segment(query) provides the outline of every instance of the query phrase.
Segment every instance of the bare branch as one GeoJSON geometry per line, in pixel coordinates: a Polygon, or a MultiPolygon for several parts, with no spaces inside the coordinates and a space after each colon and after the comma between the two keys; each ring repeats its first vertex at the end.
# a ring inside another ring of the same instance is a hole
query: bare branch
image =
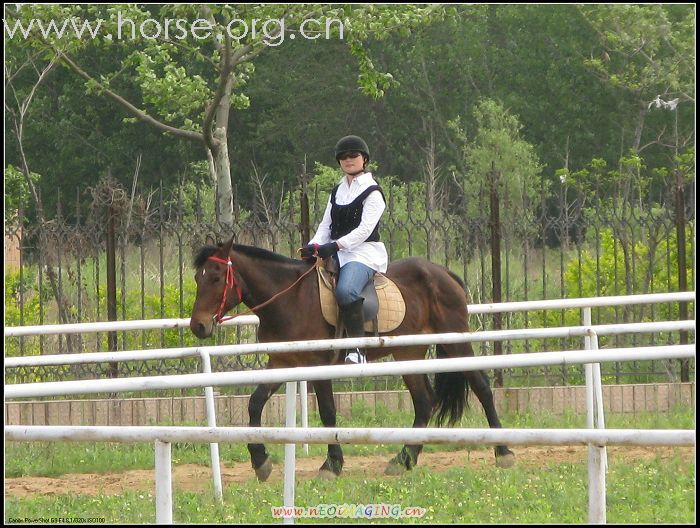
{"type": "Polygon", "coordinates": [[[124,232],[128,235],[132,216],[134,200],[137,184],[138,177],[141,165],[142,156],[143,155],[139,153],[136,163],[133,179],[132,186],[132,190],[130,202],[128,212],[125,231],[124,232]]]}
{"type": "Polygon", "coordinates": [[[642,146],[638,149],[638,152],[641,152],[648,147],[655,144],[659,144],[663,145],[661,139],[664,134],[666,130],[666,126],[665,125],[659,133],[656,140],[650,142],[642,146]]]}
{"type": "Polygon", "coordinates": [[[41,50],[36,52],[33,56],[29,56],[27,60],[23,63],[17,69],[14,73],[10,74],[8,67],[8,62],[4,62],[5,76],[5,85],[11,84],[15,77],[26,67],[30,64],[32,64],[35,59],[40,56],[43,51],[41,50]]]}
{"type": "Polygon", "coordinates": [[[265,180],[267,179],[267,175],[261,176],[258,171],[257,167],[254,162],[251,162],[252,168],[252,178],[256,188],[257,200],[261,207],[265,216],[266,223],[271,223],[273,219],[273,209],[266,199],[266,193],[264,187],[265,180]]]}

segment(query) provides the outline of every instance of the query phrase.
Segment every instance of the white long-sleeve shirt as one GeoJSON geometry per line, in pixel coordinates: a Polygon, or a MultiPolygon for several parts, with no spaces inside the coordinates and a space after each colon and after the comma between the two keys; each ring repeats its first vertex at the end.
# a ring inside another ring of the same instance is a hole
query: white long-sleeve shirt
{"type": "MultiPolygon", "coordinates": [[[[362,216],[359,226],[346,235],[336,240],[340,249],[338,253],[339,263],[342,268],[347,262],[358,261],[377,271],[385,273],[388,265],[388,257],[386,249],[382,242],[365,242],[372,232],[379,221],[386,206],[380,191],[373,191],[364,199],[362,216]]],[[[337,205],[347,205],[369,187],[377,184],[370,172],[366,172],[354,178],[349,186],[345,175],[343,177],[337,190],[335,200],[337,205]]],[[[331,237],[331,206],[330,197],[322,220],[315,235],[309,242],[321,245],[334,241],[331,237]]]]}

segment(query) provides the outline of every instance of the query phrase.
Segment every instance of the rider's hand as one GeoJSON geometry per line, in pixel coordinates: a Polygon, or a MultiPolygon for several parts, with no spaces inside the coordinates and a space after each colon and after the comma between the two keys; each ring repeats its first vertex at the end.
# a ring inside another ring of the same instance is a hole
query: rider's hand
{"type": "Polygon", "coordinates": [[[314,260],[318,250],[319,246],[318,244],[309,244],[301,249],[300,255],[302,259],[307,260],[314,260]]]}
{"type": "Polygon", "coordinates": [[[338,246],[336,242],[332,242],[317,247],[317,252],[318,256],[325,259],[333,255],[339,251],[338,246]]]}

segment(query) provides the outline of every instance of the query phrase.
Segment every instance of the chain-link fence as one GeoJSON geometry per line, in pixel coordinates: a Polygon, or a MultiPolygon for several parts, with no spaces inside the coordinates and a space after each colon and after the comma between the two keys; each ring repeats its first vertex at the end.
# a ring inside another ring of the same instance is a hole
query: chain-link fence
{"type": "MultiPolygon", "coordinates": [[[[6,242],[12,238],[19,247],[19,266],[5,269],[5,324],[10,326],[78,322],[189,317],[195,291],[191,258],[200,246],[234,236],[235,242],[262,247],[292,257],[321,219],[328,195],[316,188],[301,199],[299,190],[287,194],[274,208],[259,199],[251,210],[236,208],[233,229],[223,228],[205,214],[206,199],[197,191],[188,194],[163,188],[135,194],[106,179],[91,190],[90,207],[80,206],[80,195],[71,208],[64,201],[54,219],[38,222],[5,225],[6,242]],[[310,226],[304,225],[300,203],[309,203],[310,226]]],[[[462,205],[439,206],[409,185],[389,185],[384,188],[387,204],[380,232],[392,261],[410,255],[422,255],[455,271],[465,279],[471,303],[493,302],[492,248],[500,247],[501,301],[516,301],[679,291],[678,224],[674,207],[583,207],[584,200],[569,199],[564,188],[558,195],[559,204],[544,203],[532,214],[513,217],[507,203],[501,204],[501,221],[499,225],[471,213],[462,205]]],[[[12,356],[192,346],[200,343],[187,329],[37,337],[5,338],[6,355],[12,356]]],[[[117,365],[80,365],[60,367],[7,369],[6,383],[197,372],[197,358],[175,361],[122,362],[117,365]]],[[[614,364],[603,367],[607,382],[679,381],[694,372],[694,363],[664,362],[614,364]]],[[[593,324],[678,319],[687,314],[676,304],[602,308],[593,310],[593,324]]],[[[504,314],[499,325],[504,329],[581,325],[578,309],[504,314]]],[[[504,386],[577,383],[584,377],[580,368],[544,368],[503,372],[504,386]]],[[[616,337],[601,340],[601,347],[610,347],[687,342],[687,333],[616,337]]],[[[580,348],[580,340],[549,340],[505,342],[503,354],[580,348]]],[[[686,206],[686,283],[694,286],[694,207],[686,206]]],[[[214,359],[213,371],[262,367],[265,357],[238,356],[214,359]]],[[[255,341],[255,327],[219,329],[210,344],[255,341]]],[[[471,330],[494,329],[493,316],[471,316],[471,330]]],[[[392,388],[393,380],[352,381],[352,388],[392,388]]],[[[494,353],[492,343],[479,345],[477,354],[494,353]]],[[[489,211],[488,196],[477,209],[489,211]]]]}

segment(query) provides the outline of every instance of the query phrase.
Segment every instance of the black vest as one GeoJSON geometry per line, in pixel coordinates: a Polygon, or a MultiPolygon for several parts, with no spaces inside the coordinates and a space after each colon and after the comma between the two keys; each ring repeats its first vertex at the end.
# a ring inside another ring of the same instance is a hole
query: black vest
{"type": "MultiPolygon", "coordinates": [[[[377,190],[382,194],[384,200],[384,195],[379,185],[374,185],[369,187],[358,196],[351,203],[344,205],[339,205],[335,203],[336,195],[339,185],[336,185],[331,192],[331,239],[336,240],[346,235],[358,227],[361,221],[363,210],[363,203],[369,194],[377,190]]],[[[365,241],[376,242],[380,241],[379,228],[379,221],[373,231],[365,241]]]]}

